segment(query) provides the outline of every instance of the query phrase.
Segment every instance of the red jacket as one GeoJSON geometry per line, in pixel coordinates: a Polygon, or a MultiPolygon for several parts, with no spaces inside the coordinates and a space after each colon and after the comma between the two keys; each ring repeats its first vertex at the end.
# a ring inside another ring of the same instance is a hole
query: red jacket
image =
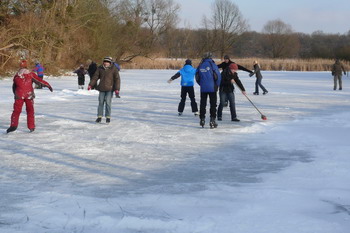
{"type": "Polygon", "coordinates": [[[14,77],[13,82],[13,91],[15,95],[15,99],[34,99],[35,97],[33,86],[33,82],[37,83],[49,88],[52,93],[52,88],[49,83],[39,78],[35,73],[31,72],[27,69],[22,68],[18,71],[14,77]]]}

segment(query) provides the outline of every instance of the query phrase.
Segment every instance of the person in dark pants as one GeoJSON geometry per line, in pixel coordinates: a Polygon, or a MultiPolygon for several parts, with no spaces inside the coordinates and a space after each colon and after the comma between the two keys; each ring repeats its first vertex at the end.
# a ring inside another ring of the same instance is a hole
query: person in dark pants
{"type": "Polygon", "coordinates": [[[220,85],[220,104],[218,108],[218,114],[217,112],[218,121],[222,121],[222,112],[224,104],[227,100],[230,103],[231,121],[236,121],[236,122],[240,121],[237,117],[235,105],[235,99],[234,90],[235,88],[233,84],[236,83],[244,95],[245,93],[245,89],[239,78],[237,74],[238,67],[236,63],[231,63],[230,66],[225,69],[221,74],[222,77],[220,85]]]}
{"type": "MultiPolygon", "coordinates": [[[[90,83],[92,79],[94,74],[95,74],[95,73],[97,69],[97,64],[93,61],[92,60],[87,70],[90,78],[90,83]]],[[[96,89],[97,85],[96,83],[95,86],[91,87],[92,89],[96,89]]]]}
{"type": "Polygon", "coordinates": [[[263,78],[260,71],[260,67],[257,61],[254,61],[254,66],[253,64],[254,70],[255,71],[248,76],[252,77],[255,73],[256,78],[255,87],[255,92],[252,94],[257,95],[259,95],[259,86],[263,91],[263,95],[267,94],[268,92],[264,86],[262,84],[262,78],[263,78]]]}
{"type": "Polygon", "coordinates": [[[78,89],[84,89],[85,81],[85,75],[87,72],[85,69],[83,64],[82,63],[78,69],[73,72],[76,73],[78,77],[78,89]]]}
{"type": "Polygon", "coordinates": [[[339,90],[342,90],[342,72],[343,72],[345,76],[346,72],[344,67],[339,60],[340,59],[336,59],[335,62],[332,67],[332,74],[334,77],[334,86],[333,90],[336,90],[337,88],[337,81],[339,84],[339,90]]]}
{"type": "Polygon", "coordinates": [[[196,69],[192,67],[192,61],[188,59],[187,59],[183,68],[180,70],[173,76],[168,80],[168,83],[170,83],[181,76],[181,100],[178,106],[178,115],[181,116],[185,106],[187,93],[191,101],[191,107],[192,111],[196,117],[198,114],[198,107],[195,99],[194,84],[194,77],[196,73],[196,69]]]}
{"type": "MultiPolygon", "coordinates": [[[[222,69],[222,71],[229,67],[229,65],[233,63],[236,64],[235,62],[230,59],[229,55],[225,55],[224,57],[224,61],[218,65],[218,68],[222,69]]],[[[238,70],[242,70],[248,72],[249,74],[253,74],[254,73],[250,70],[246,68],[245,67],[238,64],[237,63],[238,69],[238,70]]],[[[228,106],[228,102],[225,102],[224,105],[224,107],[227,107],[228,106]]],[[[219,94],[220,96],[220,92],[219,90],[219,94]]]]}
{"type": "Polygon", "coordinates": [[[205,119],[207,100],[209,95],[210,103],[210,128],[216,128],[217,124],[215,120],[216,118],[217,94],[217,89],[220,84],[221,80],[221,76],[218,67],[212,59],[212,54],[208,52],[204,55],[202,60],[197,69],[196,74],[196,81],[200,86],[201,95],[200,104],[200,124],[203,128],[205,124],[205,119]]]}

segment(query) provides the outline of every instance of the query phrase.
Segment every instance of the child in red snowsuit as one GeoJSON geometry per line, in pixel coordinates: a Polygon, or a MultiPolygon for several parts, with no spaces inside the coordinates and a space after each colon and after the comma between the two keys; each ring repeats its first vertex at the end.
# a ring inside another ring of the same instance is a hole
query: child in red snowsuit
{"type": "Polygon", "coordinates": [[[7,129],[7,133],[17,130],[19,118],[24,103],[26,104],[27,118],[27,126],[32,133],[35,129],[34,106],[34,100],[35,96],[33,86],[33,82],[49,88],[52,93],[53,90],[49,83],[39,78],[35,73],[31,72],[27,69],[27,60],[22,60],[20,64],[20,69],[14,77],[13,82],[13,89],[15,100],[14,105],[14,109],[11,118],[11,126],[7,129]]]}

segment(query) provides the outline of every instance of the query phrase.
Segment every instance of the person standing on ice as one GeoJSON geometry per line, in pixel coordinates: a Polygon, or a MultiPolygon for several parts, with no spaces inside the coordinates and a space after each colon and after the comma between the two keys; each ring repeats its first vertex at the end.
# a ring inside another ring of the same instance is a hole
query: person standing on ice
{"type": "Polygon", "coordinates": [[[85,81],[85,75],[87,72],[85,69],[83,64],[82,63],[78,69],[73,72],[76,73],[78,77],[78,89],[84,89],[85,81]]]}
{"type": "MultiPolygon", "coordinates": [[[[218,68],[223,70],[221,71],[224,71],[227,67],[228,69],[229,65],[233,63],[236,64],[235,62],[230,59],[229,55],[225,55],[224,57],[224,61],[218,65],[218,68]]],[[[249,74],[253,74],[254,73],[250,70],[238,64],[237,65],[239,70],[242,70],[248,72],[249,74]]],[[[228,102],[226,101],[223,106],[227,107],[228,106],[228,102]]],[[[219,90],[219,94],[220,96],[220,92],[219,90]]],[[[220,102],[219,106],[220,108],[220,104],[221,104],[220,102]]]]}
{"type": "Polygon", "coordinates": [[[218,67],[212,59],[212,53],[208,52],[204,54],[204,55],[202,60],[197,69],[196,74],[196,81],[200,86],[200,90],[201,94],[200,99],[200,124],[203,128],[205,124],[205,119],[207,100],[209,95],[210,103],[210,128],[215,128],[218,126],[215,120],[216,118],[217,94],[217,89],[220,84],[221,80],[221,76],[218,67]]]}
{"type": "Polygon", "coordinates": [[[53,90],[50,84],[38,77],[34,72],[30,72],[27,68],[27,60],[22,60],[20,64],[20,68],[14,77],[13,82],[13,87],[12,87],[15,99],[13,112],[11,116],[11,122],[10,126],[7,130],[7,133],[9,133],[16,130],[18,126],[19,121],[19,117],[21,113],[24,102],[26,106],[27,118],[27,126],[31,133],[35,130],[34,102],[35,94],[34,95],[33,82],[36,84],[41,84],[41,86],[47,87],[52,92],[53,90]]]}
{"type": "MultiPolygon", "coordinates": [[[[35,69],[34,67],[33,71],[36,72],[38,77],[43,80],[44,76],[44,67],[38,62],[40,61],[36,61],[35,64],[35,69]]],[[[40,84],[36,84],[36,89],[42,89],[42,85],[39,83],[40,84]]]]}
{"type": "Polygon", "coordinates": [[[220,85],[220,90],[219,94],[220,98],[220,104],[218,108],[218,114],[217,112],[218,121],[222,121],[222,112],[225,101],[229,101],[230,105],[231,121],[236,121],[236,122],[240,121],[237,117],[235,105],[235,99],[234,90],[235,88],[233,84],[236,83],[244,95],[245,93],[245,89],[239,78],[237,74],[238,67],[236,63],[231,63],[221,74],[222,77],[220,85]]]}
{"type": "Polygon", "coordinates": [[[120,78],[118,70],[113,64],[113,61],[111,57],[104,57],[102,65],[98,67],[92,79],[89,84],[88,89],[89,91],[96,84],[99,79],[99,84],[97,85],[97,89],[99,92],[99,102],[96,122],[99,123],[101,122],[103,115],[103,110],[105,106],[105,111],[106,123],[110,123],[111,113],[111,104],[112,100],[113,92],[117,95],[119,95],[120,85],[120,78]]]}
{"type": "MultiPolygon", "coordinates": [[[[95,73],[97,69],[97,65],[94,61],[90,60],[89,59],[90,63],[87,70],[88,73],[90,78],[90,82],[92,80],[93,76],[95,73]]],[[[93,86],[92,89],[95,89],[96,87],[97,86],[93,86]]]]}
{"type": "Polygon", "coordinates": [[[336,58],[335,62],[332,67],[332,74],[334,77],[334,86],[333,90],[336,90],[337,88],[337,82],[339,82],[339,90],[342,90],[342,74],[343,72],[345,76],[346,74],[346,72],[344,67],[338,58],[337,60],[336,58]]]}
{"type": "Polygon", "coordinates": [[[178,114],[180,117],[183,113],[184,108],[185,106],[187,93],[191,101],[191,109],[195,116],[198,116],[198,107],[195,99],[194,84],[194,78],[196,73],[196,69],[192,67],[192,61],[188,59],[187,59],[183,68],[170,78],[167,82],[170,83],[181,76],[181,100],[178,106],[178,114]]]}
{"type": "Polygon", "coordinates": [[[263,78],[261,74],[260,67],[260,66],[257,61],[254,61],[253,68],[254,66],[254,72],[249,75],[251,78],[255,73],[256,78],[255,87],[255,92],[252,94],[257,95],[259,95],[259,86],[263,91],[263,95],[267,94],[268,92],[264,86],[263,86],[261,82],[262,82],[262,78],[263,78]]]}

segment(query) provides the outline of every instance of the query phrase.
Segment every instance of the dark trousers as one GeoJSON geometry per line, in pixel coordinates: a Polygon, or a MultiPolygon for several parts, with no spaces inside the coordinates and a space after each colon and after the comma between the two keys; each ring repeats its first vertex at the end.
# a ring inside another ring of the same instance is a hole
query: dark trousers
{"type": "Polygon", "coordinates": [[[200,107],[200,117],[201,119],[205,119],[206,109],[207,101],[209,95],[210,107],[210,118],[216,118],[216,114],[217,98],[217,93],[215,92],[201,92],[200,107]]]}
{"type": "Polygon", "coordinates": [[[342,75],[334,75],[334,90],[338,89],[337,88],[337,81],[339,84],[339,88],[342,89],[342,75]]]}
{"type": "Polygon", "coordinates": [[[178,112],[183,112],[184,110],[186,99],[187,93],[191,101],[191,104],[192,112],[198,112],[198,107],[196,102],[195,99],[194,87],[192,86],[182,86],[181,91],[181,100],[178,107],[178,112]]]}
{"type": "Polygon", "coordinates": [[[267,92],[266,88],[263,86],[261,82],[262,82],[262,78],[256,78],[255,87],[255,92],[258,93],[259,93],[259,87],[264,91],[262,92],[267,92]]]}
{"type": "Polygon", "coordinates": [[[233,119],[237,117],[236,113],[235,102],[235,96],[233,92],[225,93],[227,92],[220,92],[220,103],[218,109],[218,114],[217,112],[218,118],[222,118],[222,113],[223,107],[225,103],[225,102],[229,101],[230,105],[231,119],[233,119]]]}

